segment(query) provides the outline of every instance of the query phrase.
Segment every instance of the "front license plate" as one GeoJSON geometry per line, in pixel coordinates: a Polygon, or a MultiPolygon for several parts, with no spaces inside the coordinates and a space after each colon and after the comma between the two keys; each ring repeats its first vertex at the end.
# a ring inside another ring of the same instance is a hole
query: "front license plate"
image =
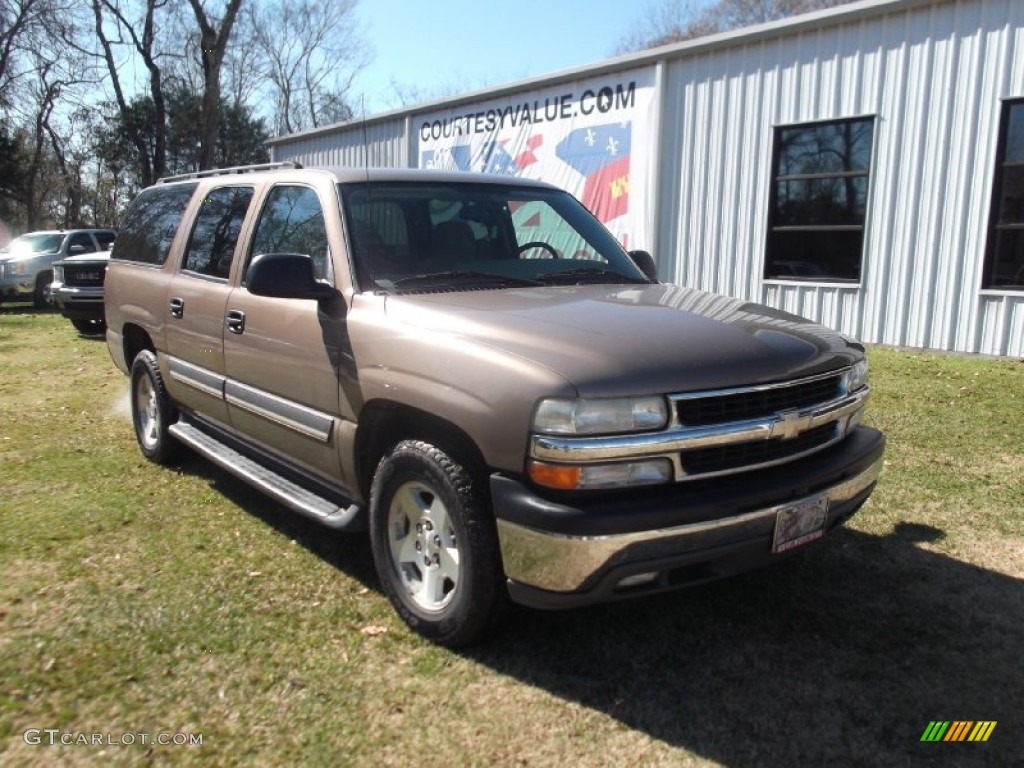
{"type": "Polygon", "coordinates": [[[828,500],[827,496],[819,496],[780,508],[777,513],[773,546],[772,551],[776,553],[784,552],[823,537],[827,514],[828,500]]]}

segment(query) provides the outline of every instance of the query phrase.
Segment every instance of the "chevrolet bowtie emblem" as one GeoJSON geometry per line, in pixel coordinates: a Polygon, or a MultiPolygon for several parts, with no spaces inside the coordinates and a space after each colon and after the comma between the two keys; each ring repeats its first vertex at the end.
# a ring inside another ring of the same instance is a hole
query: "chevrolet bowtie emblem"
{"type": "Polygon", "coordinates": [[[809,416],[801,416],[798,410],[788,410],[779,413],[777,419],[772,425],[771,436],[780,438],[784,440],[792,439],[796,437],[811,426],[813,417],[809,416]]]}

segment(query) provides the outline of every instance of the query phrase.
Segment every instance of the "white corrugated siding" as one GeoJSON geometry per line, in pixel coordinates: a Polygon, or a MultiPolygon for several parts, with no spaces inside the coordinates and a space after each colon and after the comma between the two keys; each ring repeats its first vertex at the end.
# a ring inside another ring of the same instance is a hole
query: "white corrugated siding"
{"type": "Polygon", "coordinates": [[[398,118],[384,121],[368,122],[365,127],[357,123],[330,132],[296,136],[285,141],[272,145],[274,161],[292,160],[307,165],[358,167],[406,167],[409,154],[405,120],[398,118]]]}
{"type": "Polygon", "coordinates": [[[1024,2],[1018,0],[964,0],[932,4],[807,30],[676,59],[667,63],[663,129],[664,164],[660,214],[675,214],[673,231],[659,230],[665,274],[683,284],[771,304],[872,342],[1007,355],[1024,355],[1024,294],[980,291],[1002,97],[1024,97],[1024,2]],[[859,287],[762,281],[769,199],[774,126],[866,115],[876,116],[862,282],[859,287]]]}
{"type": "MultiPolygon", "coordinates": [[[[655,253],[663,279],[785,309],[871,342],[1024,357],[1024,293],[980,290],[1002,99],[1024,96],[1024,0],[895,0],[854,5],[769,27],[596,65],[589,73],[622,70],[659,62],[660,161],[655,179],[632,178],[633,185],[653,184],[656,227],[655,253]],[[770,191],[774,126],[873,115],[875,127],[861,285],[855,286],[762,280],[770,191]]],[[[406,135],[416,108],[373,122],[289,138],[274,144],[275,160],[294,159],[309,164],[407,166],[414,155],[416,135],[406,135]]],[[[518,92],[525,95],[559,81],[586,78],[588,69],[525,82],[518,92]]]]}

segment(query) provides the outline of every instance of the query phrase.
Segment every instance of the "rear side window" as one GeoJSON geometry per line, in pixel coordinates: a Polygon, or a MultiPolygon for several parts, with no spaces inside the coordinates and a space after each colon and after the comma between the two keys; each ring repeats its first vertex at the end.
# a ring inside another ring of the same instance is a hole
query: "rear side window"
{"type": "Polygon", "coordinates": [[[183,270],[222,279],[228,278],[238,237],[253,195],[253,187],[221,187],[210,191],[204,198],[195,222],[186,253],[183,270]]]}
{"type": "Polygon", "coordinates": [[[110,258],[160,266],[166,261],[169,249],[187,206],[197,185],[193,183],[153,187],[142,192],[133,203],[117,236],[110,258]]]}

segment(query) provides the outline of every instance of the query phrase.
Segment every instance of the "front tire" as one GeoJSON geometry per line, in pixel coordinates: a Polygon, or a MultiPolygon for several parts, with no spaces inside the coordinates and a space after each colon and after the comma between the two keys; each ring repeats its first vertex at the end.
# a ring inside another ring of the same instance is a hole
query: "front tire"
{"type": "Polygon", "coordinates": [[[415,631],[437,643],[451,647],[465,646],[481,639],[496,627],[507,601],[496,530],[493,517],[483,493],[471,474],[447,453],[428,443],[408,440],[400,443],[385,454],[374,475],[370,506],[370,533],[375,566],[384,590],[400,617],[415,631]]]}
{"type": "Polygon", "coordinates": [[[155,463],[164,465],[173,463],[180,457],[182,446],[168,433],[168,427],[178,420],[178,412],[166,392],[155,354],[151,351],[143,349],[134,359],[131,371],[131,411],[136,437],[143,455],[155,463]]]}
{"type": "Polygon", "coordinates": [[[33,303],[36,309],[52,309],[54,305],[54,300],[51,289],[53,280],[53,271],[43,271],[38,274],[36,278],[35,287],[33,295],[33,303]]]}
{"type": "Polygon", "coordinates": [[[73,326],[80,334],[87,335],[98,335],[106,332],[106,328],[105,319],[91,319],[75,318],[70,320],[73,326]]]}

